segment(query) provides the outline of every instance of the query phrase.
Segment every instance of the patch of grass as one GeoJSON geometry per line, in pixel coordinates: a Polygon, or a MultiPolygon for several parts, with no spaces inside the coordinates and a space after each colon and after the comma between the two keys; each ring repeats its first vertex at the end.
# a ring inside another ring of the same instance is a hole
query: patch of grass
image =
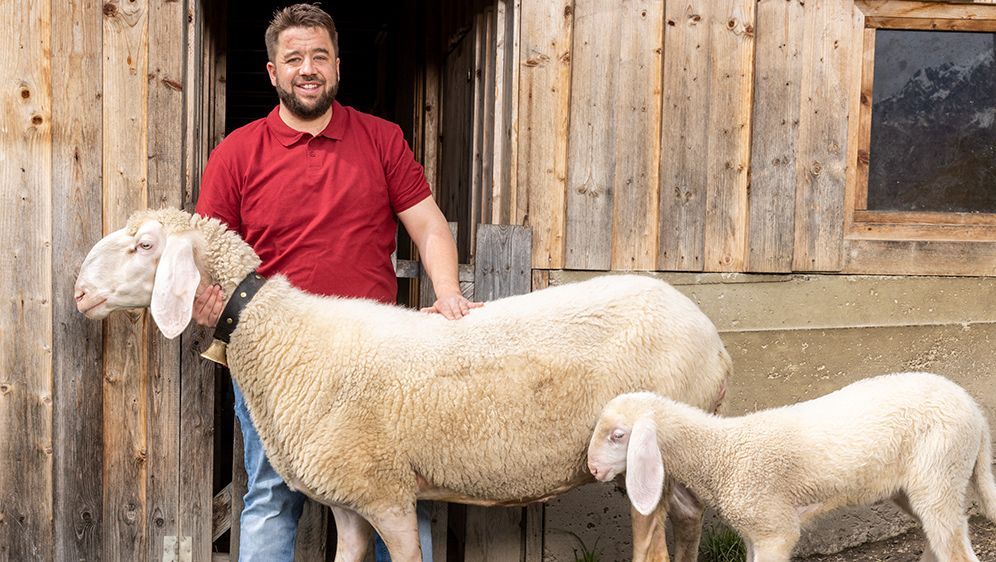
{"type": "Polygon", "coordinates": [[[574,562],[600,562],[601,558],[600,552],[597,548],[598,541],[597,537],[590,550],[581,538],[575,533],[564,530],[565,533],[573,537],[578,544],[581,552],[576,548],[572,549],[574,553],[574,562]]]}
{"type": "Polygon", "coordinates": [[[735,531],[724,525],[717,525],[704,531],[700,544],[699,557],[699,562],[746,562],[746,548],[742,540],[735,531]]]}

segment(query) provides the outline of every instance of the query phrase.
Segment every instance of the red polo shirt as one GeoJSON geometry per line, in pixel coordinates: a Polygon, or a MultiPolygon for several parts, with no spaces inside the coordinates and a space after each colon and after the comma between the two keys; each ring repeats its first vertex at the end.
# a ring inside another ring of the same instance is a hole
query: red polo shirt
{"type": "Polygon", "coordinates": [[[422,169],[415,160],[397,125],[333,102],[333,116],[324,131],[317,136],[293,130],[282,121],[276,108],[266,117],[231,132],[212,153],[204,172],[196,213],[223,220],[256,250],[263,262],[259,270],[264,277],[281,272],[296,286],[311,293],[369,298],[392,304],[396,299],[396,276],[389,256],[395,250],[396,215],[432,195],[422,169]]]}

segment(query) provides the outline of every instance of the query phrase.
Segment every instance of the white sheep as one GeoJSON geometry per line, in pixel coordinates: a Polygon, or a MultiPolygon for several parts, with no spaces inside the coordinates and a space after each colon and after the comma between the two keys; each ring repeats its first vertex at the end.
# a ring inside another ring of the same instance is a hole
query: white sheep
{"type": "MultiPolygon", "coordinates": [[[[713,325],[693,303],[666,283],[638,276],[608,277],[495,301],[457,321],[364,300],[314,296],[293,288],[281,275],[269,280],[244,310],[226,356],[273,465],[291,486],[332,507],[338,528],[337,560],[361,560],[372,523],[398,562],[420,560],[414,503],[416,498],[484,505],[517,505],[542,500],[592,480],[584,465],[587,442],[601,406],[620,392],[649,390],[713,409],[722,398],[731,361],[713,325]]],[[[94,247],[82,265],[77,284],[78,309],[95,319],[119,308],[151,306],[153,319],[168,338],[179,334],[189,322],[193,297],[198,285],[218,282],[226,295],[260,263],[251,248],[219,222],[173,209],[135,213],[126,228],[109,234],[94,247]]],[[[634,513],[634,560],[666,560],[662,506],[652,515],[634,513]]],[[[681,562],[694,560],[701,527],[701,504],[675,513],[675,537],[681,562]]]]}
{"type": "Polygon", "coordinates": [[[661,497],[663,472],[686,485],[738,530],[748,547],[748,562],[787,562],[800,534],[800,527],[816,516],[840,507],[891,499],[920,521],[930,546],[922,561],[978,562],[969,544],[966,510],[970,479],[979,495],[986,517],[996,521],[996,486],[993,481],[990,433],[983,411],[963,388],[940,376],[926,373],[899,373],[863,380],[814,400],[734,418],[719,417],[651,393],[630,393],[611,400],[602,412],[589,446],[589,468],[598,480],[607,481],[624,471],[629,500],[640,513],[651,512],[661,497]]]}

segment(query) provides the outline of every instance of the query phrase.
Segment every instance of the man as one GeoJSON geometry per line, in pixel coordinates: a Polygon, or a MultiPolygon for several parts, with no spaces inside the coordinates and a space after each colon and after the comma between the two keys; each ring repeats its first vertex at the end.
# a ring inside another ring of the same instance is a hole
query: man
{"type": "MultiPolygon", "coordinates": [[[[335,102],[340,77],[337,34],[332,18],[315,5],[297,4],[276,12],[266,32],[269,77],[279,96],[279,105],[268,116],[232,132],[213,152],[203,175],[197,213],[220,218],[252,245],[261,258],[260,275],[284,274],[295,285],[311,293],[367,298],[393,303],[396,295],[396,277],[390,260],[399,218],[417,246],[438,298],[434,304],[422,310],[458,320],[476,305],[460,295],[456,248],[445,219],[433,200],[423,173],[397,126],[335,102]]],[[[294,541],[304,496],[290,490],[270,466],[237,386],[236,410],[244,435],[248,488],[241,520],[240,561],[293,561],[294,541]]],[[[214,287],[198,296],[194,318],[203,325],[215,325],[223,307],[220,290],[214,287]]],[[[420,508],[420,537],[428,538],[428,518],[420,508]]],[[[431,560],[431,547],[423,541],[423,560],[431,560]]]]}

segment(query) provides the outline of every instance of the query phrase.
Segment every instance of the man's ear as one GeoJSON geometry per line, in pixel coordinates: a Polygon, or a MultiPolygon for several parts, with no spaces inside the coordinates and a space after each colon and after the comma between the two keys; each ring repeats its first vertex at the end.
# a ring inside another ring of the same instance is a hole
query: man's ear
{"type": "Polygon", "coordinates": [[[656,425],[652,419],[645,417],[635,421],[629,440],[627,451],[627,467],[625,480],[628,497],[636,510],[644,515],[650,515],[656,508],[661,498],[663,487],[664,471],[662,459],[657,440],[656,425]]]}
{"type": "Polygon", "coordinates": [[[179,235],[169,235],[166,241],[155,276],[150,309],[155,323],[167,338],[173,339],[183,331],[191,319],[195,294],[201,277],[196,265],[192,241],[187,237],[179,235]]]}

